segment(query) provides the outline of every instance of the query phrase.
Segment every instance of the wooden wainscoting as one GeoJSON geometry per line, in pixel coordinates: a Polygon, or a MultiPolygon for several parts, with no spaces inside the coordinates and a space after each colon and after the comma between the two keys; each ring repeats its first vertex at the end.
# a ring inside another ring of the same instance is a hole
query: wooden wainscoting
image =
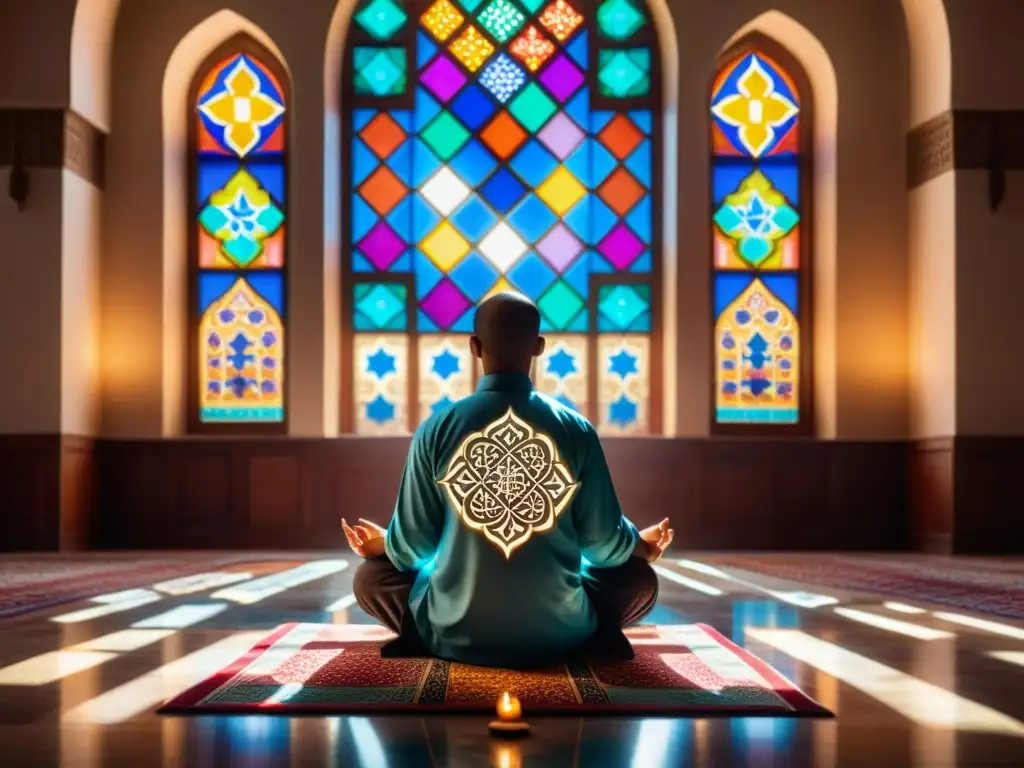
{"type": "MultiPolygon", "coordinates": [[[[98,453],[100,500],[99,546],[121,548],[326,548],[343,546],[338,519],[364,517],[384,523],[392,510],[408,445],[407,438],[245,439],[202,438],[146,441],[100,441],[98,453]]],[[[668,515],[675,523],[677,543],[686,548],[743,549],[904,549],[910,546],[907,443],[739,439],[680,440],[623,438],[606,440],[605,448],[622,505],[637,525],[650,524],[668,515]]]]}

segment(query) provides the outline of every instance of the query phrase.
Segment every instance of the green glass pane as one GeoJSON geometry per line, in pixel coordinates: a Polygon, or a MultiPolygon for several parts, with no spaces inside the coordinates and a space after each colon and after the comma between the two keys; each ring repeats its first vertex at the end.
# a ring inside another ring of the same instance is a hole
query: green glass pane
{"type": "Polygon", "coordinates": [[[598,78],[602,95],[615,98],[626,98],[646,95],[650,90],[650,74],[651,58],[649,48],[637,48],[625,50],[608,50],[599,52],[599,69],[598,78]]]}
{"type": "Polygon", "coordinates": [[[357,312],[355,322],[358,330],[405,330],[406,320],[406,303],[407,291],[406,286],[397,284],[363,283],[356,285],[354,291],[354,305],[357,312]]]}
{"type": "Polygon", "coordinates": [[[469,132],[448,111],[442,111],[419,135],[442,160],[447,161],[465,144],[469,137],[469,132]]]}
{"type": "Polygon", "coordinates": [[[557,106],[551,98],[546,95],[542,88],[532,81],[509,105],[509,112],[528,130],[533,133],[539,130],[557,110],[557,106]]]}
{"type": "Polygon", "coordinates": [[[601,33],[607,37],[616,40],[626,40],[643,27],[646,21],[642,12],[638,10],[632,0],[605,0],[597,12],[597,21],[601,33]]]}
{"type": "Polygon", "coordinates": [[[583,306],[583,300],[564,281],[558,281],[538,300],[538,307],[554,328],[560,330],[565,329],[576,316],[583,306]]]}
{"type": "Polygon", "coordinates": [[[532,13],[536,13],[548,0],[520,0],[521,5],[523,6],[532,13]]]}
{"type": "Polygon", "coordinates": [[[377,40],[385,41],[391,38],[402,26],[405,22],[407,17],[400,5],[393,0],[371,0],[355,15],[355,19],[368,34],[377,40]]]}
{"type": "Polygon", "coordinates": [[[499,42],[504,43],[514,36],[519,29],[525,22],[525,15],[509,0],[492,0],[477,18],[481,25],[499,42]]]}
{"type": "Polygon", "coordinates": [[[602,286],[599,292],[598,309],[618,330],[627,330],[635,320],[650,309],[650,296],[649,287],[645,285],[610,285],[602,286]]]}
{"type": "Polygon", "coordinates": [[[406,62],[405,49],[396,47],[381,48],[371,47],[356,47],[353,53],[355,93],[366,94],[380,97],[398,95],[404,93],[406,88],[406,62]]]}

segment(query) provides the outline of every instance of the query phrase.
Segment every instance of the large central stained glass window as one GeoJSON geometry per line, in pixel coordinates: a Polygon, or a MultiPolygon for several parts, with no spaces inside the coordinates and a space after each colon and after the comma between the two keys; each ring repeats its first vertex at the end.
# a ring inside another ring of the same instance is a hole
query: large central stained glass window
{"type": "Polygon", "coordinates": [[[537,301],[548,346],[533,371],[537,387],[590,418],[604,434],[641,434],[658,431],[657,279],[655,212],[660,193],[653,169],[659,148],[657,54],[650,17],[643,0],[438,0],[431,2],[364,0],[357,8],[349,34],[345,102],[348,106],[345,235],[348,248],[345,266],[346,332],[343,427],[358,434],[398,434],[411,431],[428,416],[473,391],[479,373],[467,347],[476,305],[495,291],[515,290],[537,301]]]}

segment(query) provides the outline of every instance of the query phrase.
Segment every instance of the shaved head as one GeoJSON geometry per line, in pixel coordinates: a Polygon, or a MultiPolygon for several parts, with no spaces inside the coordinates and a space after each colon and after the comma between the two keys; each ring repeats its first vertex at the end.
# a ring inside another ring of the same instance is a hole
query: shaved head
{"type": "Polygon", "coordinates": [[[543,350],[539,334],[540,324],[540,314],[536,305],[522,294],[503,292],[491,296],[478,306],[474,321],[474,353],[485,361],[485,370],[529,372],[532,359],[543,350]]]}

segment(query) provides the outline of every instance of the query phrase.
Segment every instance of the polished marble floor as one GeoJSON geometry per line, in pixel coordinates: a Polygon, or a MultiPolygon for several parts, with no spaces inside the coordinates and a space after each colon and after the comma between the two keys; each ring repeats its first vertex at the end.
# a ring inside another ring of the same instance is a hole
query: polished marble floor
{"type": "Polygon", "coordinates": [[[0,766],[160,767],[313,766],[376,768],[566,766],[585,768],[654,768],[742,766],[799,767],[878,766],[1024,765],[1024,624],[916,602],[779,581],[709,566],[697,555],[668,557],[660,567],[662,594],[652,620],[664,624],[707,622],[771,663],[838,715],[830,720],[748,718],[684,719],[564,718],[532,719],[533,736],[516,745],[492,742],[480,717],[161,717],[152,712],[159,703],[227,664],[273,627],[289,621],[364,623],[370,620],[351,604],[351,561],[306,553],[281,562],[231,566],[208,581],[177,582],[82,601],[0,622],[0,766]],[[275,577],[248,589],[255,578],[275,577]]]}

